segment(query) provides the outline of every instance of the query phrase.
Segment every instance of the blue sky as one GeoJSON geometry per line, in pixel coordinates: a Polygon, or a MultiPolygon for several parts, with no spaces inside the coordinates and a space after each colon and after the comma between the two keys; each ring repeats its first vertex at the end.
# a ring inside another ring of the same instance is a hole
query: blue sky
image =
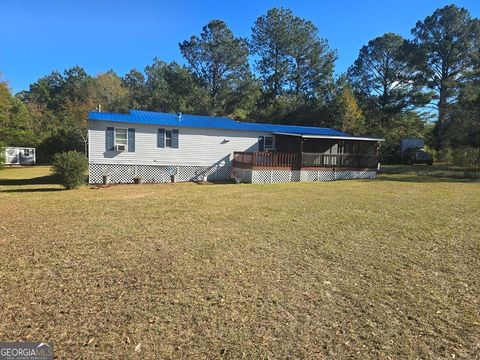
{"type": "MultiPolygon", "coordinates": [[[[29,84],[54,70],[61,70],[78,64],[94,75],[112,69],[122,75],[134,67],[141,70],[156,57],[168,62],[174,60],[184,63],[178,48],[178,42],[200,32],[203,25],[212,19],[223,19],[237,36],[248,37],[255,19],[272,7],[279,6],[291,8],[295,14],[310,20],[319,28],[320,35],[328,40],[332,48],[337,49],[339,58],[336,64],[336,74],[344,71],[354,62],[360,48],[371,39],[386,32],[396,32],[408,38],[415,23],[429,15],[436,9],[452,2],[437,0],[405,0],[375,1],[371,0],[309,1],[271,1],[267,0],[245,1],[212,0],[194,1],[179,0],[169,1],[138,0],[134,1],[112,0],[68,0],[0,0],[0,32],[2,39],[0,46],[0,71],[14,92],[29,88],[29,84]]],[[[468,9],[474,17],[480,17],[480,0],[465,0],[454,3],[468,9]]]]}

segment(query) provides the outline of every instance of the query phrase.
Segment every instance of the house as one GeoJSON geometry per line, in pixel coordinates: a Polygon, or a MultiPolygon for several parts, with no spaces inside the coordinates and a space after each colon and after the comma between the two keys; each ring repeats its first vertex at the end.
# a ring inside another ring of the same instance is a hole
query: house
{"type": "Polygon", "coordinates": [[[173,174],[176,181],[215,180],[225,180],[232,177],[242,182],[259,183],[298,181],[321,181],[358,178],[374,178],[377,172],[379,143],[384,139],[364,137],[355,137],[333,129],[312,127],[238,122],[224,117],[161,113],[135,110],[126,114],[99,112],[90,112],[88,117],[89,159],[89,183],[101,183],[103,176],[108,175],[112,183],[132,183],[135,177],[140,177],[146,182],[170,182],[173,174]]]}
{"type": "Polygon", "coordinates": [[[35,148],[25,147],[4,147],[2,149],[4,157],[5,164],[14,165],[32,165],[36,163],[36,155],[35,148]]]}

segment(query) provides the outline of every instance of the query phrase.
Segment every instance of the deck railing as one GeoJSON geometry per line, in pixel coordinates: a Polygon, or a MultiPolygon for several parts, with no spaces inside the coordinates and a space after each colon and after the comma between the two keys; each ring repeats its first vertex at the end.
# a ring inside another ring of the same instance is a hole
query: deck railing
{"type": "Polygon", "coordinates": [[[300,154],[296,153],[264,152],[234,152],[234,162],[238,164],[249,165],[253,166],[266,167],[292,167],[300,165],[300,154]]]}
{"type": "Polygon", "coordinates": [[[234,152],[233,158],[235,166],[246,167],[289,167],[293,168],[308,167],[333,167],[356,168],[376,168],[378,161],[377,155],[349,154],[334,154],[312,153],[291,153],[269,152],[234,152]]]}

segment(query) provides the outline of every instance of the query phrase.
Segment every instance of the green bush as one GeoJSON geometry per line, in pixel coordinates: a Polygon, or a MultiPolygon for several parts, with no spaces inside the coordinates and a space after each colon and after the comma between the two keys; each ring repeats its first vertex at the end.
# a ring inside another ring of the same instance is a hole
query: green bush
{"type": "Polygon", "coordinates": [[[452,148],[446,147],[448,148],[445,148],[440,150],[436,150],[430,149],[431,150],[434,157],[434,161],[437,163],[444,163],[453,164],[453,159],[452,148]]]}
{"type": "Polygon", "coordinates": [[[83,154],[75,151],[56,153],[53,158],[53,166],[52,173],[59,178],[60,183],[65,186],[66,189],[72,189],[77,188],[84,183],[88,164],[87,160],[83,154]]]}
{"type": "Polygon", "coordinates": [[[453,165],[464,167],[474,168],[478,167],[479,158],[479,154],[478,150],[472,147],[461,147],[452,150],[451,161],[453,165]]]}

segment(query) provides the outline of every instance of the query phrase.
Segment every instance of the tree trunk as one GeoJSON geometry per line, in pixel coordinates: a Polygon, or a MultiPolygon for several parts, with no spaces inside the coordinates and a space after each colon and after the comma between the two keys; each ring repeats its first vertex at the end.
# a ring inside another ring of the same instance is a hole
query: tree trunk
{"type": "Polygon", "coordinates": [[[441,150],[443,147],[443,134],[444,126],[446,121],[447,105],[447,99],[445,85],[441,84],[439,93],[438,112],[438,118],[436,126],[436,145],[435,143],[436,150],[441,150]]]}

